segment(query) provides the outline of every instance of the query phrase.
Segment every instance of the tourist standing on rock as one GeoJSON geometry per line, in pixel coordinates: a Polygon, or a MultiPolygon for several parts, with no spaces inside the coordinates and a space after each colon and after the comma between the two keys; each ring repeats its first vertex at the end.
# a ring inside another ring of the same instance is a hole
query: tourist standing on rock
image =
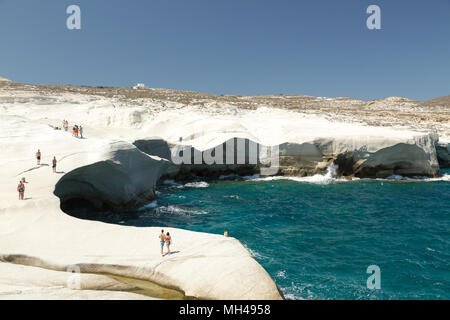
{"type": "Polygon", "coordinates": [[[56,167],[57,161],[55,155],[52,161],[52,165],[53,173],[56,173],[56,167]]]}
{"type": "Polygon", "coordinates": [[[167,232],[165,239],[166,244],[167,246],[168,254],[170,254],[170,253],[171,237],[169,232],[167,232]]]}
{"type": "Polygon", "coordinates": [[[36,154],[37,164],[38,165],[40,165],[41,155],[41,153],[39,149],[38,150],[36,154]]]}
{"type": "Polygon", "coordinates": [[[66,120],[64,120],[64,129],[67,133],[68,129],[68,121],[66,120]]]}
{"type": "Polygon", "coordinates": [[[21,180],[18,185],[17,190],[19,193],[19,200],[24,200],[25,185],[24,184],[21,180]]]}
{"type": "Polygon", "coordinates": [[[81,140],[82,138],[83,140],[83,129],[81,125],[80,124],[79,131],[81,140]]]}
{"type": "Polygon", "coordinates": [[[160,242],[161,254],[163,257],[163,250],[165,242],[165,237],[164,230],[161,230],[161,234],[159,236],[160,242]]]}

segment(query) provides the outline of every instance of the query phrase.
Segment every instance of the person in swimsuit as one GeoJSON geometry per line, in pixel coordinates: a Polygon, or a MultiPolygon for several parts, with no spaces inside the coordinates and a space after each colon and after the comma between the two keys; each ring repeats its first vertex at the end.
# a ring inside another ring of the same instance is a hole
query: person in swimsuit
{"type": "Polygon", "coordinates": [[[163,250],[165,242],[165,237],[166,239],[164,232],[164,230],[161,230],[161,234],[159,236],[160,242],[161,254],[163,257],[163,250]]]}
{"type": "Polygon", "coordinates": [[[18,185],[17,190],[19,193],[19,200],[24,200],[24,196],[25,186],[21,180],[18,185]]]}
{"type": "Polygon", "coordinates": [[[168,252],[169,255],[170,253],[171,237],[169,232],[167,232],[165,239],[166,244],[168,252]]]}
{"type": "Polygon", "coordinates": [[[41,155],[41,153],[39,149],[38,150],[36,154],[37,164],[38,165],[40,165],[41,155]]]}
{"type": "Polygon", "coordinates": [[[56,167],[57,161],[55,155],[52,161],[52,165],[53,173],[56,173],[56,167]]]}

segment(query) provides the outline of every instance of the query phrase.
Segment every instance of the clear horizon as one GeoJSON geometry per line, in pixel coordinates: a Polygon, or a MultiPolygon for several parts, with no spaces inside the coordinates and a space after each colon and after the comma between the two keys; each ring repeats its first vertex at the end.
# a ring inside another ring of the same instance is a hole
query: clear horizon
{"type": "Polygon", "coordinates": [[[355,99],[370,100],[396,96],[422,101],[450,94],[450,0],[435,0],[432,5],[419,1],[398,0],[394,3],[379,0],[321,1],[274,1],[262,3],[256,0],[240,1],[199,0],[195,1],[131,1],[55,1],[0,0],[0,37],[6,45],[0,51],[0,75],[16,82],[35,84],[119,87],[129,87],[141,82],[150,87],[230,95],[304,94],[319,97],[347,97],[355,99]],[[370,30],[366,27],[367,7],[373,3],[381,8],[381,30],[370,30]],[[81,6],[81,30],[67,30],[67,7],[73,4],[81,6]]]}

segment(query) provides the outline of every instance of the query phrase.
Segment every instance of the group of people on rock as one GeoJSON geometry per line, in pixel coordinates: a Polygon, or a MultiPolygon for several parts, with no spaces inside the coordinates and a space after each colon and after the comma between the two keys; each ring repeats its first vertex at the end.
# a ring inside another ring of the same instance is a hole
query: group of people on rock
{"type": "MultiPolygon", "coordinates": [[[[40,165],[41,157],[42,155],[40,149],[38,149],[38,151],[36,153],[37,165],[40,165]]],[[[57,163],[56,156],[54,156],[52,162],[52,168],[54,173],[56,173],[56,165],[57,163]]]]}
{"type": "MultiPolygon", "coordinates": [[[[24,200],[25,184],[25,178],[22,178],[17,187],[17,190],[19,194],[19,200],[24,200]]],[[[40,166],[41,164],[42,153],[41,152],[39,148],[36,153],[36,155],[37,165],[40,166]]],[[[57,163],[56,156],[54,156],[52,160],[52,169],[53,173],[56,173],[56,169],[57,163]]]]}
{"type": "MultiPolygon", "coordinates": [[[[74,125],[72,129],[72,136],[83,139],[83,128],[82,126],[74,125]]],[[[63,127],[64,131],[68,131],[69,125],[67,120],[63,120],[62,129],[63,127]]]]}
{"type": "Polygon", "coordinates": [[[161,232],[159,236],[160,241],[161,255],[164,256],[163,250],[164,248],[164,244],[166,244],[168,252],[167,254],[171,255],[170,248],[170,247],[172,240],[169,232],[168,231],[165,235],[164,230],[161,230],[161,232]]]}
{"type": "Polygon", "coordinates": [[[80,126],[76,125],[74,125],[73,130],[73,135],[74,137],[83,139],[83,129],[81,125],[80,126]]]}
{"type": "MultiPolygon", "coordinates": [[[[17,191],[19,192],[19,200],[24,200],[25,184],[25,179],[22,179],[19,183],[17,187],[17,191]]],[[[83,128],[82,126],[74,125],[73,129],[73,135],[74,137],[83,139],[83,128]]],[[[40,166],[41,164],[41,159],[42,155],[40,149],[37,150],[36,155],[37,165],[40,166]]],[[[68,121],[63,119],[62,124],[62,128],[64,131],[68,131],[69,125],[68,121]]],[[[56,173],[56,169],[57,161],[55,156],[54,155],[52,162],[52,169],[53,173],[56,173]]],[[[59,129],[60,128],[54,127],[55,129],[59,129]]]]}

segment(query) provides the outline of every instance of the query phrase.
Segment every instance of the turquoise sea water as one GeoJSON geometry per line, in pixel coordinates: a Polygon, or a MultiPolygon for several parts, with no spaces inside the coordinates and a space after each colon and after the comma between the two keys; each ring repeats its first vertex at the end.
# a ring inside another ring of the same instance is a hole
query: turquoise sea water
{"type": "Polygon", "coordinates": [[[228,180],[188,183],[169,182],[158,188],[158,201],[140,210],[133,219],[119,222],[126,225],[147,226],[163,226],[170,231],[170,227],[221,234],[226,230],[245,245],[276,282],[287,299],[450,299],[450,183],[447,170],[445,178],[438,180],[401,181],[375,180],[343,181],[318,177],[308,180],[266,179],[228,180]],[[381,271],[381,290],[371,290],[367,288],[367,268],[371,265],[378,265],[381,271]]]}

